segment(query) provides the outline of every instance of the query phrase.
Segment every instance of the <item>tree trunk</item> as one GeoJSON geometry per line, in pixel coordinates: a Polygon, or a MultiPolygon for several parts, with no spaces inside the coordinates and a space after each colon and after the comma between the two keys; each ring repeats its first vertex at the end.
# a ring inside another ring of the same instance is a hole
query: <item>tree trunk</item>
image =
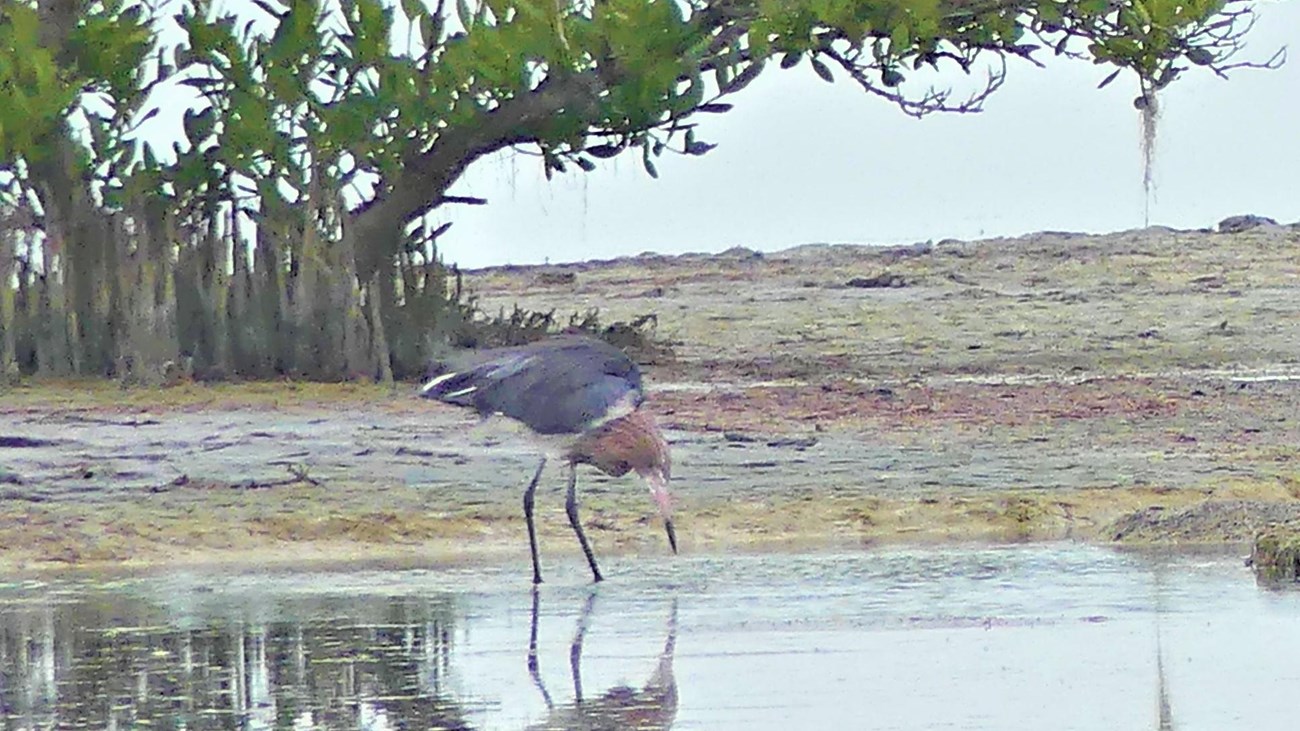
{"type": "Polygon", "coordinates": [[[257,301],[265,331],[269,339],[265,354],[268,373],[284,375],[292,372],[296,332],[289,288],[292,274],[291,267],[298,257],[301,237],[294,235],[294,213],[275,191],[269,184],[262,189],[262,215],[257,227],[255,252],[258,287],[257,301]]]}
{"type": "Polygon", "coordinates": [[[16,307],[17,290],[10,283],[14,274],[17,238],[20,234],[16,231],[8,231],[0,239],[0,385],[11,385],[17,381],[20,375],[17,357],[17,335],[18,321],[16,307]]]}
{"type": "Polygon", "coordinates": [[[308,187],[308,196],[302,211],[302,232],[295,261],[293,285],[293,312],[296,350],[293,359],[293,369],[296,374],[306,375],[319,374],[324,368],[322,348],[328,352],[327,337],[321,322],[317,318],[321,264],[323,256],[317,219],[319,199],[319,187],[314,176],[308,187]]]}
{"type": "Polygon", "coordinates": [[[227,239],[220,231],[220,217],[215,210],[210,212],[209,241],[207,252],[210,256],[204,264],[208,278],[206,292],[212,337],[214,376],[224,379],[235,375],[232,364],[229,331],[229,277],[227,273],[229,246],[227,239]]]}
{"type": "MultiPolygon", "coordinates": [[[[342,369],[343,378],[351,380],[362,378],[369,380],[382,377],[378,371],[380,367],[374,353],[373,332],[363,309],[361,285],[357,275],[355,255],[351,240],[342,235],[331,247],[334,257],[332,270],[335,288],[340,300],[336,316],[340,319],[343,358],[342,369]]],[[[342,223],[342,217],[338,197],[330,197],[328,207],[331,229],[342,223]]]]}
{"type": "Polygon", "coordinates": [[[261,326],[250,317],[248,302],[250,286],[250,269],[246,247],[243,239],[238,206],[233,203],[233,191],[228,232],[231,249],[231,274],[225,294],[228,320],[227,330],[228,348],[232,374],[258,375],[256,365],[264,334],[261,326]]]}
{"type": "Polygon", "coordinates": [[[160,206],[137,202],[132,209],[132,236],[134,247],[129,247],[126,232],[122,231],[118,253],[119,278],[121,283],[124,324],[118,342],[119,377],[135,383],[157,385],[175,380],[185,371],[180,362],[180,351],[175,328],[174,285],[172,275],[168,211],[160,206]]]}
{"type": "Polygon", "coordinates": [[[132,256],[128,235],[123,226],[119,225],[112,228],[113,240],[107,243],[105,271],[108,281],[109,318],[108,325],[113,332],[114,347],[112,372],[114,376],[124,383],[143,383],[149,380],[145,371],[147,365],[139,347],[141,339],[138,333],[139,323],[137,310],[141,284],[140,269],[140,251],[132,256]]]}
{"type": "Polygon", "coordinates": [[[364,292],[369,314],[369,322],[371,338],[371,358],[378,367],[377,379],[382,383],[387,384],[393,383],[393,372],[391,354],[384,325],[381,305],[383,284],[381,274],[377,274],[368,284],[364,292]]]}

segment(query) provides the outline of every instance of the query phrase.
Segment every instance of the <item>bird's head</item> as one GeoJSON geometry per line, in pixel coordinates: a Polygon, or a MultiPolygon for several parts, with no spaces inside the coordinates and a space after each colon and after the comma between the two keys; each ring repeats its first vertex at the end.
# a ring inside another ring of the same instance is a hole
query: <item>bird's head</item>
{"type": "Polygon", "coordinates": [[[607,474],[619,477],[633,470],[646,481],[665,525],[672,552],[677,553],[676,537],[672,519],[672,500],[669,488],[671,480],[671,457],[668,446],[651,415],[639,408],[628,414],[606,422],[580,441],[569,455],[571,459],[591,464],[607,474]]]}
{"type": "Polygon", "coordinates": [[[641,414],[647,423],[646,458],[642,465],[637,465],[636,470],[647,483],[660,514],[663,519],[670,546],[674,554],[677,553],[677,542],[672,518],[673,510],[670,488],[671,476],[671,456],[666,442],[648,414],[641,414]]]}

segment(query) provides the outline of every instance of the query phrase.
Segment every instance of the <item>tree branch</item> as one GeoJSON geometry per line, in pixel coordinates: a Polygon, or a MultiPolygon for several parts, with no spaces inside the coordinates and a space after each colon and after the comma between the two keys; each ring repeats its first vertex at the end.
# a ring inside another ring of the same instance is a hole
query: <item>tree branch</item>
{"type": "Polygon", "coordinates": [[[602,88],[594,72],[553,76],[531,92],[505,100],[492,110],[481,109],[477,119],[444,131],[426,151],[411,154],[394,181],[376,194],[374,199],[351,213],[345,226],[345,235],[365,244],[354,249],[359,253],[359,273],[366,279],[377,269],[382,258],[395,254],[404,228],[413,218],[443,203],[475,203],[470,199],[446,196],[446,192],[461,176],[469,165],[483,157],[514,145],[536,142],[541,138],[541,127],[560,113],[592,117],[602,88]]]}

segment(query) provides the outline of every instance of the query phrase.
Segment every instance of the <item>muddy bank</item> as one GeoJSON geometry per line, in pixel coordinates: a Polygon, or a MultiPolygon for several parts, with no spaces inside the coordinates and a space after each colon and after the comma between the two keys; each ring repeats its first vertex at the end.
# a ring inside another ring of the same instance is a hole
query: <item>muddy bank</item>
{"type": "MultiPolygon", "coordinates": [[[[567,310],[598,307],[612,320],[656,313],[660,335],[675,344],[676,360],[650,368],[651,404],[673,442],[683,550],[700,552],[890,542],[1045,539],[1206,542],[1244,542],[1265,524],[1300,521],[1300,424],[1300,236],[1285,227],[1229,235],[1151,230],[1100,237],[1046,234],[1014,240],[883,249],[820,246],[763,256],[737,251],[714,257],[658,258],[472,273],[467,279],[485,305],[567,310]],[[560,268],[574,277],[540,276],[560,268]]],[[[0,395],[0,566],[35,569],[64,566],[372,559],[412,562],[483,558],[527,561],[518,496],[534,458],[518,436],[496,424],[478,428],[458,411],[412,399],[413,386],[187,385],[158,391],[122,390],[111,384],[27,384],[0,395]]],[[[667,551],[640,485],[583,474],[585,514],[599,553],[667,551]]],[[[556,473],[539,499],[544,555],[573,555],[556,473]]]]}

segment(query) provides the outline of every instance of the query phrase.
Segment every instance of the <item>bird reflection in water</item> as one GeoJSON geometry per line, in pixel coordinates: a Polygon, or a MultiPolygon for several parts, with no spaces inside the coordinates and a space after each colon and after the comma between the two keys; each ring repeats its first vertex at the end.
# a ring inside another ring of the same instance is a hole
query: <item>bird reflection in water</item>
{"type": "Polygon", "coordinates": [[[673,670],[677,623],[677,601],[673,599],[667,625],[666,638],[657,666],[643,687],[639,689],[623,686],[613,687],[594,699],[583,694],[581,664],[583,645],[596,600],[595,592],[589,595],[582,609],[570,650],[570,669],[573,686],[574,702],[557,705],[540,677],[537,644],[539,617],[539,593],[535,587],[532,596],[531,627],[527,662],[530,674],[548,709],[547,717],[542,722],[527,727],[528,731],[648,731],[671,728],[675,720],[678,706],[677,686],[673,670]]]}

